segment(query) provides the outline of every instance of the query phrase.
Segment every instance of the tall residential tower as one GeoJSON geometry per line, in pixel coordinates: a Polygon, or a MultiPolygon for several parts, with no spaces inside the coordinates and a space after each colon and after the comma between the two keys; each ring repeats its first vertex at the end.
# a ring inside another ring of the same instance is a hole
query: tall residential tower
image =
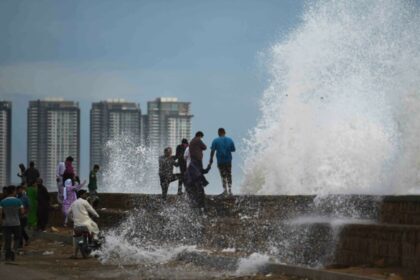
{"type": "Polygon", "coordinates": [[[90,164],[91,168],[94,164],[98,164],[101,166],[105,166],[108,161],[105,149],[107,142],[121,136],[130,137],[136,143],[141,144],[142,126],[142,119],[141,110],[139,104],[125,101],[121,99],[115,99],[93,103],[90,113],[90,164]]]}
{"type": "Polygon", "coordinates": [[[71,156],[75,159],[73,164],[76,174],[79,174],[80,158],[80,111],[78,103],[71,101],[65,101],[62,99],[47,99],[43,100],[30,101],[28,111],[28,156],[28,161],[34,161],[41,175],[44,180],[44,184],[48,189],[53,190],[56,183],[56,166],[60,161],[64,161],[67,156],[71,156]]]}
{"type": "Polygon", "coordinates": [[[0,186],[4,186],[10,183],[11,177],[11,116],[12,106],[11,102],[7,101],[0,101],[0,186]]]}
{"type": "Polygon", "coordinates": [[[175,98],[165,98],[158,98],[154,101],[148,102],[148,111],[147,122],[148,132],[146,136],[150,146],[160,149],[170,146],[175,151],[176,146],[181,142],[182,138],[187,138],[189,141],[191,137],[191,120],[193,116],[190,111],[190,102],[180,102],[175,98]]]}

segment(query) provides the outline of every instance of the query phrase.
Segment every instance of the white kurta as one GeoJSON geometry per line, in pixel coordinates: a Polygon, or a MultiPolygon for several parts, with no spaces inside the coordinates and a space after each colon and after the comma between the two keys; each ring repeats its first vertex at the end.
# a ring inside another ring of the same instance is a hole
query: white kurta
{"type": "Polygon", "coordinates": [[[73,220],[74,224],[74,226],[86,226],[90,232],[95,234],[96,237],[99,232],[99,229],[96,223],[90,218],[89,213],[95,217],[99,217],[98,213],[94,210],[92,206],[85,200],[81,198],[79,198],[71,204],[68,214],[71,219],[73,220]]]}
{"type": "Polygon", "coordinates": [[[189,147],[187,147],[185,151],[183,157],[184,155],[184,159],[185,159],[187,164],[187,168],[188,168],[191,162],[191,158],[189,150],[189,147]]]}

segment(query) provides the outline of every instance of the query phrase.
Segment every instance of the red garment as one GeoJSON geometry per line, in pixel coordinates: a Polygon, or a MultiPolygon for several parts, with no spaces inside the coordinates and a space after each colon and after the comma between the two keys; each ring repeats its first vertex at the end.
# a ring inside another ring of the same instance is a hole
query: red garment
{"type": "Polygon", "coordinates": [[[75,172],[74,171],[74,167],[73,169],[72,162],[70,161],[66,161],[65,164],[65,170],[63,174],[63,181],[64,183],[67,179],[71,179],[73,183],[76,176],[75,172]]]}

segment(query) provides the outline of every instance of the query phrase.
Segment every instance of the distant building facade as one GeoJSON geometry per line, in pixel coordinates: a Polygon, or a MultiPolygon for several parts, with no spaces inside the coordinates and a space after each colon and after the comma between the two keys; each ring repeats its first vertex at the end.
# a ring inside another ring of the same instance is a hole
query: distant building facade
{"type": "Polygon", "coordinates": [[[190,111],[190,102],[180,102],[175,98],[166,98],[162,97],[148,103],[147,128],[146,142],[152,147],[160,149],[170,146],[175,150],[176,146],[181,142],[182,138],[191,139],[191,120],[193,116],[190,111]]]}
{"type": "Polygon", "coordinates": [[[27,157],[28,161],[34,161],[47,188],[54,189],[56,184],[56,166],[60,161],[64,161],[67,156],[72,156],[74,160],[73,164],[76,174],[79,174],[80,160],[80,110],[77,102],[69,101],[65,101],[62,99],[48,99],[42,100],[30,101],[28,110],[27,157]]]}
{"type": "Polygon", "coordinates": [[[121,136],[128,136],[132,138],[135,143],[142,144],[142,118],[140,105],[132,102],[127,102],[120,99],[114,99],[116,100],[111,100],[92,103],[92,107],[90,113],[90,165],[92,168],[94,164],[98,164],[101,166],[105,166],[108,161],[105,149],[107,142],[121,136]]]}
{"type": "Polygon", "coordinates": [[[12,124],[11,120],[12,116],[12,103],[8,101],[0,101],[0,187],[10,184],[11,180],[11,128],[12,124]]]}

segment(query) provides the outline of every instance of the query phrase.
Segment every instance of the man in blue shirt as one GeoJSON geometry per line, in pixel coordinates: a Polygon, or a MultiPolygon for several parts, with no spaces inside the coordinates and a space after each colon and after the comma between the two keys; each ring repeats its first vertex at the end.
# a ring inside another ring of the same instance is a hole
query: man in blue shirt
{"type": "Polygon", "coordinates": [[[16,189],[17,194],[16,197],[21,200],[23,207],[23,213],[20,217],[21,239],[20,237],[19,247],[23,247],[23,240],[25,240],[27,246],[29,242],[29,237],[27,233],[25,228],[26,228],[28,221],[27,213],[28,213],[30,205],[29,204],[29,199],[26,194],[24,187],[24,184],[19,185],[16,189]]]}
{"type": "Polygon", "coordinates": [[[231,186],[232,188],[232,152],[235,152],[235,147],[234,143],[232,139],[226,136],[225,137],[226,133],[224,128],[219,128],[218,133],[219,137],[213,140],[211,147],[210,164],[212,164],[214,155],[216,153],[217,162],[221,178],[222,178],[222,183],[224,191],[223,191],[222,195],[226,196],[228,195],[232,195],[231,186]]]}
{"type": "Polygon", "coordinates": [[[7,197],[0,201],[0,219],[2,222],[3,233],[5,252],[6,261],[15,261],[15,255],[11,248],[11,244],[12,234],[14,237],[14,251],[17,250],[20,239],[20,215],[23,214],[23,205],[20,199],[16,198],[16,186],[7,186],[7,197]]]}

